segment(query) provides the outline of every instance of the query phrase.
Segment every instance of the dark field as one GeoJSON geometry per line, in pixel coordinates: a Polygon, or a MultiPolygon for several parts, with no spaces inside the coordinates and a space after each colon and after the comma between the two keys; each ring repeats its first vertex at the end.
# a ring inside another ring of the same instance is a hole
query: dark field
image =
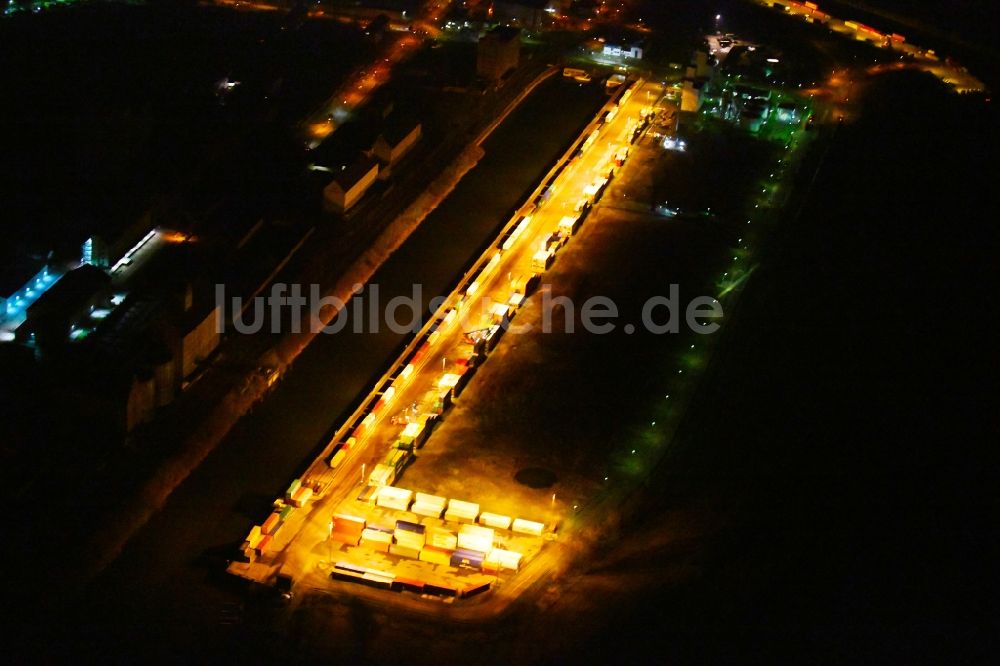
{"type": "Polygon", "coordinates": [[[624,540],[587,574],[563,608],[569,620],[578,601],[593,610],[594,631],[562,644],[569,654],[614,663],[777,663],[900,663],[983,662],[996,657],[996,596],[989,554],[996,545],[996,421],[988,406],[996,400],[996,387],[985,364],[992,332],[964,314],[994,309],[995,262],[988,257],[997,235],[983,215],[990,179],[975,156],[994,153],[987,130],[996,117],[984,107],[944,94],[930,79],[903,77],[874,85],[863,122],[840,132],[800,218],[785,222],[729,325],[706,383],[675,441],[677,457],[663,464],[624,540]],[[910,114],[919,101],[934,113],[910,114]]]}
{"type": "MultiPolygon", "coordinates": [[[[0,131],[4,154],[0,175],[0,192],[5,202],[1,257],[9,240],[27,238],[39,247],[73,252],[88,230],[132,221],[145,210],[191,188],[193,175],[202,189],[214,186],[213,197],[250,195],[281,176],[289,164],[297,165],[289,125],[326,98],[349,70],[372,50],[355,29],[330,21],[312,21],[284,30],[282,12],[235,12],[204,7],[162,4],[143,6],[97,3],[0,20],[0,64],[5,92],[5,122],[0,131]],[[241,83],[222,101],[217,95],[216,83],[226,77],[241,83]]],[[[157,221],[168,226],[178,223],[176,217],[157,221]]]]}

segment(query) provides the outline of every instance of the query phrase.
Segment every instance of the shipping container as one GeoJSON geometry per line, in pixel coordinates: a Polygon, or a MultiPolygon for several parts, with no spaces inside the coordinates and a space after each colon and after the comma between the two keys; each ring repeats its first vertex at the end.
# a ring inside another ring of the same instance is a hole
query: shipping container
{"type": "Polygon", "coordinates": [[[362,580],[367,585],[381,589],[391,589],[393,582],[393,578],[382,574],[369,571],[362,576],[362,580]]]}
{"type": "Polygon", "coordinates": [[[624,146],[616,152],[614,160],[617,167],[622,167],[629,154],[629,146],[624,146]]]}
{"type": "MultiPolygon", "coordinates": [[[[356,501],[370,505],[374,505],[379,486],[375,485],[367,485],[362,487],[356,499],[356,501]]],[[[370,476],[369,483],[373,483],[370,476]]],[[[387,471],[391,473],[391,469],[387,471]]]]}
{"type": "Polygon", "coordinates": [[[366,528],[361,537],[361,545],[375,550],[381,552],[388,552],[390,546],[392,542],[392,535],[376,530],[366,528]]]}
{"type": "Polygon", "coordinates": [[[383,391],[378,401],[377,406],[383,407],[391,403],[396,393],[396,388],[390,385],[383,391]]]}
{"type": "Polygon", "coordinates": [[[512,521],[512,517],[486,512],[484,512],[479,515],[478,522],[487,527],[506,530],[510,528],[512,521]]]}
{"type": "Polygon", "coordinates": [[[330,535],[331,539],[337,542],[356,547],[360,544],[362,538],[360,534],[355,534],[334,530],[330,535]]]}
{"type": "Polygon", "coordinates": [[[460,375],[456,373],[444,373],[439,378],[436,385],[440,388],[453,388],[457,383],[460,375]]]}
{"type": "MultiPolygon", "coordinates": [[[[424,426],[422,433],[422,441],[418,444],[418,448],[420,448],[424,445],[431,435],[440,419],[439,415],[435,413],[426,413],[421,415],[420,419],[424,426]]],[[[471,367],[475,367],[481,359],[473,358],[469,359],[471,367]]]]}
{"type": "Polygon", "coordinates": [[[501,549],[493,549],[487,554],[486,561],[493,563],[503,569],[514,571],[518,571],[520,566],[523,555],[518,552],[501,549]]]}
{"type": "Polygon", "coordinates": [[[486,554],[477,551],[460,549],[453,552],[450,561],[450,566],[460,568],[471,568],[478,569],[481,567],[486,554]]]}
{"type": "Polygon", "coordinates": [[[362,583],[364,574],[355,573],[354,571],[346,571],[342,569],[335,569],[330,572],[330,578],[337,580],[341,580],[350,583],[362,583]]]}
{"type": "Polygon", "coordinates": [[[437,496],[418,492],[415,495],[415,500],[422,503],[440,505],[443,509],[447,504],[447,499],[441,496],[437,496]]]}
{"type": "Polygon", "coordinates": [[[419,550],[425,545],[425,539],[424,526],[404,521],[397,521],[397,525],[394,533],[394,537],[396,544],[402,547],[419,550]]]}
{"type": "Polygon", "coordinates": [[[536,536],[540,536],[545,528],[543,523],[518,518],[513,521],[511,528],[513,532],[536,536]]]}
{"type": "Polygon", "coordinates": [[[475,522],[479,514],[480,510],[479,504],[462,501],[461,500],[451,499],[449,501],[445,519],[451,521],[475,522]]]}
{"type": "Polygon", "coordinates": [[[498,325],[495,325],[490,327],[490,328],[486,334],[485,340],[486,344],[486,350],[491,351],[495,348],[506,329],[498,325]]]}
{"type": "Polygon", "coordinates": [[[395,481],[396,475],[396,470],[392,467],[382,464],[377,464],[370,473],[368,481],[370,486],[381,487],[385,487],[390,485],[395,481]]]}
{"type": "Polygon", "coordinates": [[[564,216],[559,223],[559,231],[565,236],[573,236],[578,230],[581,223],[581,219],[580,216],[564,216]]]}
{"type": "Polygon", "coordinates": [[[425,546],[419,553],[418,559],[436,565],[450,565],[453,550],[440,548],[433,546],[425,546]]]}
{"type": "Polygon", "coordinates": [[[271,543],[273,539],[273,535],[268,534],[264,535],[258,543],[255,549],[258,557],[264,554],[268,550],[271,543]]]}
{"type": "Polygon", "coordinates": [[[394,448],[389,450],[383,459],[381,464],[394,468],[398,471],[401,467],[402,463],[400,462],[405,460],[408,452],[394,448]]]}
{"type": "Polygon", "coordinates": [[[566,237],[556,231],[545,237],[542,247],[546,251],[554,253],[561,249],[566,241],[566,237]]]}
{"type": "Polygon", "coordinates": [[[453,389],[453,394],[456,398],[460,397],[465,388],[475,373],[476,367],[467,368],[465,372],[461,374],[458,382],[453,389]]]}
{"type": "Polygon", "coordinates": [[[501,249],[506,250],[510,250],[529,225],[532,217],[529,215],[521,218],[513,228],[510,234],[503,239],[500,244],[501,249]]]}
{"type": "Polygon", "coordinates": [[[395,524],[395,531],[404,531],[423,535],[426,530],[425,526],[421,524],[403,520],[397,520],[395,524]]]}
{"type": "Polygon", "coordinates": [[[413,552],[410,554],[402,554],[417,560],[419,552],[425,545],[425,541],[423,535],[401,532],[395,541],[395,545],[413,552]]]}
{"type": "Polygon", "coordinates": [[[422,447],[427,435],[425,431],[425,424],[422,422],[414,422],[406,425],[403,430],[399,438],[400,441],[413,447],[419,448],[422,447]]]}
{"type": "Polygon", "coordinates": [[[262,532],[267,535],[270,535],[276,532],[281,523],[280,512],[274,512],[268,516],[268,518],[262,523],[262,532]]]}
{"type": "Polygon", "coordinates": [[[289,500],[292,505],[299,508],[305,506],[312,497],[313,493],[312,488],[305,486],[300,486],[289,500]]]}
{"type": "Polygon", "coordinates": [[[403,511],[408,510],[410,502],[412,501],[413,491],[389,486],[384,486],[380,488],[376,502],[377,506],[403,511]]]}
{"type": "Polygon", "coordinates": [[[435,408],[438,414],[442,414],[452,406],[453,402],[453,397],[452,390],[446,387],[442,387],[437,389],[437,398],[435,402],[435,408]]]}
{"type": "Polygon", "coordinates": [[[491,319],[494,324],[498,324],[502,326],[506,326],[511,318],[513,310],[511,306],[506,303],[500,303],[498,302],[493,304],[491,311],[491,319]]]}
{"type": "Polygon", "coordinates": [[[334,452],[330,459],[329,464],[332,469],[337,469],[343,462],[347,454],[347,450],[340,448],[334,452]]]}
{"type": "Polygon", "coordinates": [[[296,479],[292,481],[285,494],[286,499],[290,499],[295,492],[301,487],[301,479],[296,479]]]}
{"type": "Polygon", "coordinates": [[[439,518],[445,509],[447,501],[445,498],[421,493],[416,493],[415,500],[412,509],[413,513],[423,516],[430,517],[439,518]]]}
{"type": "Polygon", "coordinates": [[[410,509],[416,514],[426,517],[440,518],[444,508],[438,505],[424,504],[419,502],[415,502],[410,509]]]}
{"type": "Polygon", "coordinates": [[[469,524],[463,524],[460,529],[457,538],[457,545],[460,550],[472,550],[485,553],[493,549],[495,537],[495,533],[493,529],[469,524]]]}
{"type": "Polygon", "coordinates": [[[537,289],[541,282],[541,275],[538,273],[532,273],[525,282],[524,291],[526,297],[531,296],[537,289]]]}
{"type": "Polygon", "coordinates": [[[259,543],[263,537],[263,535],[261,526],[253,525],[245,541],[244,548],[254,549],[259,543]]]}
{"type": "Polygon", "coordinates": [[[457,534],[443,528],[433,528],[427,532],[425,543],[437,548],[449,550],[453,550],[457,548],[457,534]]]}
{"type": "Polygon", "coordinates": [[[368,571],[364,567],[353,564],[349,562],[340,561],[335,564],[334,569],[345,571],[362,575],[368,571]]]}
{"type": "Polygon", "coordinates": [[[545,271],[549,269],[554,261],[554,253],[548,250],[540,250],[535,253],[532,259],[532,269],[539,271],[545,271]]]}
{"type": "Polygon", "coordinates": [[[359,534],[365,529],[366,525],[365,519],[344,514],[334,514],[332,521],[334,530],[348,533],[359,534]]]}
{"type": "Polygon", "coordinates": [[[418,347],[410,356],[408,360],[408,365],[417,366],[421,360],[427,352],[427,345],[425,344],[418,347]]]}

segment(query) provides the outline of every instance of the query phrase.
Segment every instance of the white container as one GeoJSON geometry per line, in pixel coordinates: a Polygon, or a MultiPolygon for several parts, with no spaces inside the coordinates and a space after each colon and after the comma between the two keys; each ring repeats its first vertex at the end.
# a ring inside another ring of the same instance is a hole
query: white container
{"type": "Polygon", "coordinates": [[[378,490],[378,494],[376,502],[376,506],[403,511],[407,511],[412,500],[413,492],[409,490],[387,486],[383,486],[378,490]]]}
{"type": "Polygon", "coordinates": [[[515,571],[519,570],[520,565],[523,555],[517,552],[500,549],[492,549],[484,560],[488,563],[493,564],[502,569],[515,571]]]}
{"type": "Polygon", "coordinates": [[[365,542],[369,542],[390,545],[393,537],[392,533],[382,531],[369,528],[365,528],[362,532],[362,540],[365,542]]]}
{"type": "Polygon", "coordinates": [[[460,522],[474,522],[479,514],[480,508],[478,504],[463,501],[454,499],[448,501],[448,507],[445,516],[445,520],[460,522]]]}
{"type": "Polygon", "coordinates": [[[485,553],[490,551],[493,547],[495,533],[493,529],[474,525],[463,525],[460,530],[457,537],[457,542],[458,548],[472,550],[485,553]]]}
{"type": "Polygon", "coordinates": [[[457,547],[457,535],[448,530],[436,528],[428,531],[427,535],[427,543],[437,548],[449,550],[455,550],[457,547]]]}
{"type": "Polygon", "coordinates": [[[482,512],[479,517],[478,522],[487,527],[506,530],[510,528],[512,521],[512,517],[486,512],[482,512]]]}
{"type": "Polygon", "coordinates": [[[519,518],[513,521],[511,529],[517,533],[526,534],[534,536],[540,536],[544,529],[544,524],[537,522],[519,518]]]}

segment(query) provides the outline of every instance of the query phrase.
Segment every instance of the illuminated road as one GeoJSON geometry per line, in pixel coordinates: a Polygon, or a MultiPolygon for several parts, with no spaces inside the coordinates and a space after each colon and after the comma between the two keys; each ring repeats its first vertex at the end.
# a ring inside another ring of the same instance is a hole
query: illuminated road
{"type": "MultiPolygon", "coordinates": [[[[389,80],[392,68],[415,52],[423,41],[416,33],[407,33],[397,36],[391,36],[370,65],[354,72],[324,104],[303,123],[309,147],[314,149],[355,111],[369,99],[372,93],[389,80]]],[[[426,3],[418,17],[414,18],[414,27],[433,26],[444,14],[450,4],[449,0],[434,0],[426,3]]]]}
{"type": "MultiPolygon", "coordinates": [[[[949,61],[942,61],[935,52],[905,41],[905,36],[894,34],[885,34],[856,21],[834,17],[822,11],[813,3],[799,3],[791,1],[780,4],[784,11],[810,21],[822,22],[831,30],[848,38],[866,42],[909,59],[893,67],[918,69],[929,72],[951,86],[957,92],[980,92],[985,90],[985,85],[964,67],[949,61]]],[[[755,0],[761,5],[777,8],[774,0],[755,0]]]]}

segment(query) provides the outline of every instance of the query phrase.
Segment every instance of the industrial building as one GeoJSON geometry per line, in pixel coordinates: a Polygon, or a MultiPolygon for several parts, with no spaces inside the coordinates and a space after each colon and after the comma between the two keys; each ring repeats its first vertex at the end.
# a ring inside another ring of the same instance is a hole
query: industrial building
{"type": "Polygon", "coordinates": [[[341,168],[334,178],[323,190],[324,207],[328,212],[343,213],[356,204],[376,180],[379,172],[379,162],[373,158],[365,156],[360,156],[353,164],[341,168]]]}
{"type": "Polygon", "coordinates": [[[107,302],[110,297],[111,278],[104,271],[89,264],[84,264],[60,277],[51,287],[26,309],[26,322],[16,331],[21,340],[36,339],[39,345],[51,347],[64,343],[71,338],[84,321],[89,321],[94,310],[107,302]]]}
{"type": "Polygon", "coordinates": [[[602,55],[609,58],[628,59],[643,59],[643,50],[640,42],[628,43],[619,43],[605,42],[602,51],[602,55]]]}
{"type": "Polygon", "coordinates": [[[167,295],[130,296],[104,320],[79,352],[83,370],[77,390],[90,396],[98,410],[117,432],[126,435],[153,417],[157,409],[170,404],[184,387],[185,383],[217,349],[222,337],[218,323],[218,307],[203,293],[196,295],[190,283],[167,295]]]}
{"type": "Polygon", "coordinates": [[[509,72],[515,69],[519,63],[520,41],[520,30],[516,28],[498,26],[480,36],[477,49],[477,74],[482,78],[489,81],[497,81],[501,79],[509,72]]]}
{"type": "MultiPolygon", "coordinates": [[[[394,113],[386,118],[382,130],[372,146],[372,154],[387,168],[395,167],[399,162],[413,147],[422,136],[422,127],[420,122],[413,118],[400,113],[394,113]]],[[[383,170],[379,175],[383,173],[389,173],[383,170]]]]}
{"type": "Polygon", "coordinates": [[[5,264],[0,272],[0,324],[6,330],[10,331],[23,321],[26,309],[50,287],[59,276],[51,271],[43,260],[21,255],[9,263],[5,264]]]}

